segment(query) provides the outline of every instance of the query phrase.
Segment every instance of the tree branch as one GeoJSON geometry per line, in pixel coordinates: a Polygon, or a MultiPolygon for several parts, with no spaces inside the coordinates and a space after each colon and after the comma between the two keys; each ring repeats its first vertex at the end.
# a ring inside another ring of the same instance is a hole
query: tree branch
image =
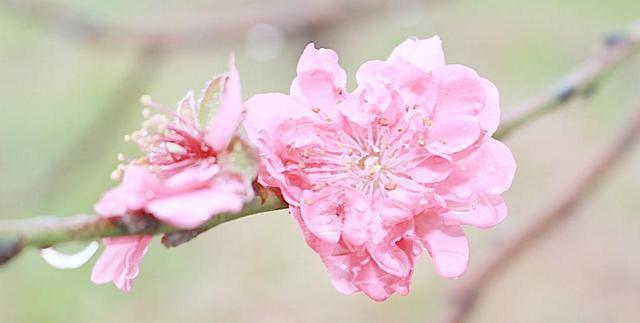
{"type": "Polygon", "coordinates": [[[626,33],[614,34],[607,38],[603,49],[567,75],[554,87],[517,108],[501,122],[501,126],[494,136],[497,138],[504,138],[517,128],[549,112],[556,110],[581,95],[588,94],[594,89],[595,84],[623,61],[637,52],[640,47],[640,21],[632,25],[626,33]]]}
{"type": "Polygon", "coordinates": [[[534,217],[535,222],[528,226],[522,231],[504,244],[504,248],[496,253],[494,258],[490,260],[476,272],[468,274],[463,283],[453,294],[452,303],[449,311],[441,322],[446,323],[460,323],[465,322],[477,301],[487,287],[513,262],[554,229],[565,219],[572,215],[574,210],[583,202],[613,168],[629,152],[640,135],[640,112],[632,122],[629,127],[620,134],[606,151],[566,195],[562,196],[552,207],[541,214],[534,217]]]}
{"type": "Polygon", "coordinates": [[[264,191],[262,195],[245,204],[242,210],[237,214],[225,213],[214,216],[206,223],[193,230],[177,229],[161,222],[151,216],[145,215],[129,215],[119,218],[105,218],[95,215],[83,215],[67,217],[40,217],[24,220],[0,221],[0,265],[9,261],[25,247],[45,248],[57,244],[70,241],[90,241],[108,237],[112,237],[147,234],[151,235],[168,234],[164,240],[165,245],[172,246],[185,242],[203,232],[223,223],[254,214],[286,208],[287,204],[283,202],[280,196],[270,191],[264,191]]]}

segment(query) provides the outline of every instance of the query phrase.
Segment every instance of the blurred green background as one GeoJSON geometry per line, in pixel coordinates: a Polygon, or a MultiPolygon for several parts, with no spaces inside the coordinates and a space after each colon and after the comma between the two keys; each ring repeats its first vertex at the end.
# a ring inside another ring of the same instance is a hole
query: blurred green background
{"type": "MultiPolygon", "coordinates": [[[[119,151],[135,157],[135,149],[121,138],[138,127],[141,119],[138,97],[147,92],[157,101],[172,105],[190,88],[199,90],[206,79],[225,69],[229,52],[235,51],[245,99],[258,92],[288,90],[298,56],[308,41],[337,50],[353,85],[355,70],[365,60],[383,58],[406,37],[442,36],[448,62],[472,66],[499,87],[504,112],[543,90],[598,49],[606,33],[620,31],[640,17],[639,0],[442,1],[393,1],[380,11],[286,38],[264,26],[247,33],[223,37],[230,40],[205,48],[177,51],[141,62],[137,48],[128,44],[101,46],[73,39],[1,0],[0,15],[0,219],[87,213],[102,192],[115,184],[108,177],[118,162],[114,158],[119,151]],[[142,73],[140,90],[126,81],[132,68],[149,65],[142,73]],[[106,109],[118,109],[114,116],[106,109]]],[[[60,271],[47,266],[32,249],[0,270],[0,323],[47,322],[427,322],[436,318],[448,301],[446,292],[459,283],[436,276],[427,255],[418,264],[410,295],[376,303],[361,295],[345,296],[334,291],[319,259],[305,244],[296,225],[286,212],[273,212],[228,223],[179,248],[167,250],[156,242],[144,260],[133,291],[124,295],[112,285],[95,286],[89,280],[92,262],[77,271],[60,271]]],[[[574,216],[502,275],[479,304],[471,322],[638,322],[640,298],[640,152],[634,152],[574,216]]],[[[526,126],[507,140],[519,163],[515,182],[506,196],[511,213],[504,223],[491,231],[468,229],[472,245],[471,272],[491,254],[493,250],[564,192],[640,106],[640,63],[630,61],[609,76],[593,97],[572,103],[570,107],[526,126]]],[[[220,10],[241,17],[247,5],[271,6],[270,1],[191,1],[60,0],[46,2],[72,9],[107,25],[161,26],[168,30],[220,10]]],[[[304,1],[280,0],[277,6],[300,6],[304,1]]],[[[67,25],[67,33],[80,26],[67,25]]]]}

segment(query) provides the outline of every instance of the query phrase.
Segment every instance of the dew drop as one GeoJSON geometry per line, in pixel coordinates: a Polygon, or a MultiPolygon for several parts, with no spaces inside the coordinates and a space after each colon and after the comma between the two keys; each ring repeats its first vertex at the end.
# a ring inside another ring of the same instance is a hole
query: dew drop
{"type": "Polygon", "coordinates": [[[67,270],[79,268],[92,258],[98,249],[99,245],[96,241],[93,241],[81,251],[76,253],[70,254],[63,253],[56,250],[52,247],[43,249],[40,250],[40,254],[44,261],[53,267],[59,269],[65,269],[67,270]]]}

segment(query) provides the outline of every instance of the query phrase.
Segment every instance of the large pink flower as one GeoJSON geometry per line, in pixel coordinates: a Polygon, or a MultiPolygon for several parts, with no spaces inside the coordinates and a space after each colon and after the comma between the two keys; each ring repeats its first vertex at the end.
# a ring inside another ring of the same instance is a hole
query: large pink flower
{"type": "Polygon", "coordinates": [[[407,295],[415,261],[425,247],[430,253],[438,273],[445,277],[457,277],[466,270],[469,253],[467,240],[460,226],[466,224],[482,228],[494,226],[507,216],[506,206],[500,196],[511,184],[516,166],[509,148],[491,137],[499,122],[499,98],[495,86],[467,66],[446,65],[439,37],[423,40],[407,40],[395,49],[386,61],[368,61],[357,72],[358,87],[351,93],[346,92],[346,76],[334,51],[308,45],[301,56],[289,95],[276,93],[259,94],[247,101],[248,114],[245,124],[250,140],[259,150],[261,162],[259,181],[263,185],[279,188],[290,207],[291,212],[300,225],[308,245],[317,252],[326,266],[335,287],[344,294],[362,291],[374,300],[384,300],[394,293],[407,295]]]}
{"type": "MultiPolygon", "coordinates": [[[[105,217],[121,217],[125,215],[150,215],[177,228],[192,229],[206,222],[211,216],[224,212],[237,212],[241,210],[244,202],[252,197],[252,189],[248,187],[253,179],[234,165],[238,156],[238,149],[232,146],[240,139],[233,139],[243,115],[239,78],[232,59],[229,73],[219,76],[207,84],[197,105],[192,91],[179,102],[174,121],[170,122],[165,115],[148,116],[142,130],[135,132],[131,137],[147,155],[144,159],[134,161],[119,170],[125,173],[120,185],[105,194],[95,207],[97,213],[105,217]],[[200,115],[209,115],[215,107],[216,117],[204,125],[200,125],[200,115]],[[219,97],[220,105],[216,104],[219,97]]],[[[92,280],[96,283],[114,282],[118,288],[126,291],[130,290],[133,279],[137,276],[139,264],[151,240],[151,236],[128,237],[104,239],[105,251],[93,269],[92,280]]],[[[152,102],[145,102],[149,105],[158,106],[152,102]]]]}

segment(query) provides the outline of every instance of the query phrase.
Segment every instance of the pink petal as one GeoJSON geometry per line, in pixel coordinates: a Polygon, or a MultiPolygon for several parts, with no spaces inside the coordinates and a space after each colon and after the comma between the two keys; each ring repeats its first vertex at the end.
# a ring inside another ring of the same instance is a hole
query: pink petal
{"type": "Polygon", "coordinates": [[[469,248],[466,236],[457,223],[446,223],[445,220],[438,215],[432,214],[422,214],[416,218],[416,234],[424,245],[430,254],[434,263],[437,272],[442,276],[448,278],[454,278],[460,276],[466,271],[469,255],[469,248]]]}
{"type": "Polygon", "coordinates": [[[156,199],[147,204],[146,210],[160,220],[173,226],[186,229],[192,229],[208,221],[211,217],[224,212],[238,212],[242,209],[244,188],[243,184],[239,181],[234,182],[230,181],[225,182],[220,181],[212,183],[213,187],[197,190],[162,198],[156,199]]]}
{"type": "Polygon", "coordinates": [[[433,121],[433,123],[428,132],[428,149],[435,154],[451,154],[462,151],[472,145],[480,137],[481,131],[478,118],[471,115],[466,115],[443,113],[439,113],[433,121]]]}
{"type": "Polygon", "coordinates": [[[418,67],[427,72],[429,72],[438,67],[444,66],[445,62],[444,53],[442,49],[442,43],[438,35],[431,38],[420,40],[408,39],[394,49],[389,58],[389,61],[394,61],[400,59],[402,59],[418,67]]]}
{"type": "Polygon", "coordinates": [[[344,224],[342,236],[345,241],[354,246],[362,246],[367,240],[371,239],[370,234],[371,223],[374,217],[370,203],[357,191],[352,192],[348,192],[347,195],[350,199],[345,208],[344,215],[344,224]]]}
{"type": "Polygon", "coordinates": [[[300,75],[297,79],[299,85],[299,89],[302,95],[307,98],[311,106],[323,109],[332,108],[338,102],[341,97],[335,87],[333,76],[329,72],[321,70],[311,70],[313,71],[306,72],[300,75]]]}
{"type": "Polygon", "coordinates": [[[448,177],[452,170],[451,163],[447,160],[441,157],[437,156],[433,156],[408,171],[412,179],[420,183],[435,183],[443,180],[448,177]]]}
{"type": "Polygon", "coordinates": [[[374,246],[370,253],[372,257],[379,267],[386,272],[395,276],[402,277],[406,277],[412,269],[412,264],[407,254],[393,243],[393,244],[385,242],[374,246]]]}
{"type": "Polygon", "coordinates": [[[332,256],[344,253],[336,252],[340,247],[336,243],[328,242],[325,240],[320,239],[313,233],[309,230],[301,216],[300,212],[300,208],[296,206],[290,206],[289,210],[291,214],[298,224],[303,234],[306,244],[316,252],[322,257],[328,256],[332,256]]]}
{"type": "Polygon", "coordinates": [[[336,104],[344,94],[344,90],[346,85],[346,72],[339,66],[337,54],[332,50],[322,48],[317,50],[312,42],[305,49],[299,60],[297,68],[297,76],[294,80],[291,87],[291,95],[305,102],[311,107],[315,109],[321,109],[333,112],[336,104]]]}
{"type": "Polygon", "coordinates": [[[454,220],[462,224],[471,225],[480,228],[490,228],[500,223],[507,215],[507,206],[501,196],[481,195],[477,200],[473,201],[471,206],[458,210],[451,210],[446,213],[446,217],[454,220]]]}
{"type": "Polygon", "coordinates": [[[297,75],[299,76],[305,73],[318,70],[323,71],[330,75],[335,87],[342,88],[346,87],[346,80],[347,78],[346,73],[339,64],[338,56],[334,50],[322,48],[316,49],[314,44],[310,43],[305,48],[299,60],[297,67],[297,75]]]}
{"type": "Polygon", "coordinates": [[[360,289],[368,296],[375,301],[383,301],[390,297],[396,291],[403,295],[409,291],[402,283],[404,279],[390,274],[382,270],[375,262],[370,259],[364,259],[358,267],[357,273],[353,282],[356,287],[360,289]]]}
{"type": "Polygon", "coordinates": [[[481,79],[485,92],[486,96],[486,100],[483,108],[479,115],[481,128],[487,132],[488,136],[490,136],[495,132],[498,127],[500,120],[500,104],[499,93],[497,89],[493,83],[486,79],[481,79]]]}
{"type": "Polygon", "coordinates": [[[132,236],[134,237],[112,238],[103,239],[105,246],[105,250],[93,268],[91,279],[95,284],[103,284],[112,281],[117,287],[126,292],[130,291],[133,281],[137,276],[139,272],[139,264],[148,249],[152,236],[132,236]]]}
{"type": "Polygon", "coordinates": [[[436,113],[443,112],[447,115],[477,115],[485,105],[487,99],[487,95],[483,81],[473,69],[462,65],[447,65],[433,70],[433,75],[436,81],[438,89],[438,95],[436,105],[436,113]]]}
{"type": "Polygon", "coordinates": [[[223,86],[220,102],[220,106],[216,114],[207,127],[205,137],[205,141],[210,144],[213,149],[217,151],[221,151],[225,149],[236,132],[242,119],[243,112],[243,108],[241,96],[240,82],[238,72],[235,66],[235,59],[233,54],[230,59],[229,74],[223,86]]]}
{"type": "Polygon", "coordinates": [[[259,94],[254,96],[244,103],[247,110],[247,116],[244,125],[248,135],[254,145],[260,145],[261,140],[260,136],[260,132],[265,132],[270,135],[286,120],[287,122],[304,117],[313,117],[313,112],[298,101],[287,95],[278,93],[268,93],[264,94],[259,94]]]}
{"type": "Polygon", "coordinates": [[[220,165],[210,162],[201,162],[201,163],[181,171],[165,180],[162,187],[170,193],[178,192],[182,192],[202,187],[206,185],[219,173],[221,168],[220,165]]]}
{"type": "Polygon", "coordinates": [[[353,284],[354,272],[352,271],[354,264],[358,264],[358,260],[354,254],[345,254],[347,255],[333,256],[323,256],[322,260],[326,267],[331,280],[332,284],[337,291],[344,294],[351,294],[360,290],[360,289],[353,284]]]}
{"type": "Polygon", "coordinates": [[[402,201],[395,198],[383,198],[379,203],[379,209],[380,215],[385,225],[393,225],[411,219],[412,215],[411,211],[402,201]]]}
{"type": "Polygon", "coordinates": [[[385,84],[385,86],[392,84],[402,98],[403,106],[417,107],[424,112],[431,113],[437,98],[437,88],[434,78],[428,73],[413,65],[402,60],[398,60],[393,63],[373,60],[366,62],[358,69],[357,78],[359,86],[370,84],[385,84]]]}
{"type": "Polygon", "coordinates": [[[129,211],[134,211],[141,210],[148,199],[146,194],[157,189],[157,184],[154,180],[152,175],[149,170],[143,167],[135,166],[129,166],[123,177],[122,182],[119,186],[105,193],[102,198],[98,201],[94,207],[97,213],[103,216],[120,216],[125,214],[129,211]]]}
{"type": "Polygon", "coordinates": [[[319,239],[332,243],[337,243],[340,238],[342,230],[342,223],[339,219],[336,213],[333,197],[316,194],[307,190],[302,193],[300,209],[301,216],[307,229],[319,239]]]}
{"type": "Polygon", "coordinates": [[[510,187],[515,175],[516,167],[516,162],[511,152],[508,147],[499,141],[489,138],[473,153],[461,162],[459,167],[463,168],[466,167],[468,171],[472,172],[470,181],[489,195],[498,195],[504,192],[510,187]]]}

